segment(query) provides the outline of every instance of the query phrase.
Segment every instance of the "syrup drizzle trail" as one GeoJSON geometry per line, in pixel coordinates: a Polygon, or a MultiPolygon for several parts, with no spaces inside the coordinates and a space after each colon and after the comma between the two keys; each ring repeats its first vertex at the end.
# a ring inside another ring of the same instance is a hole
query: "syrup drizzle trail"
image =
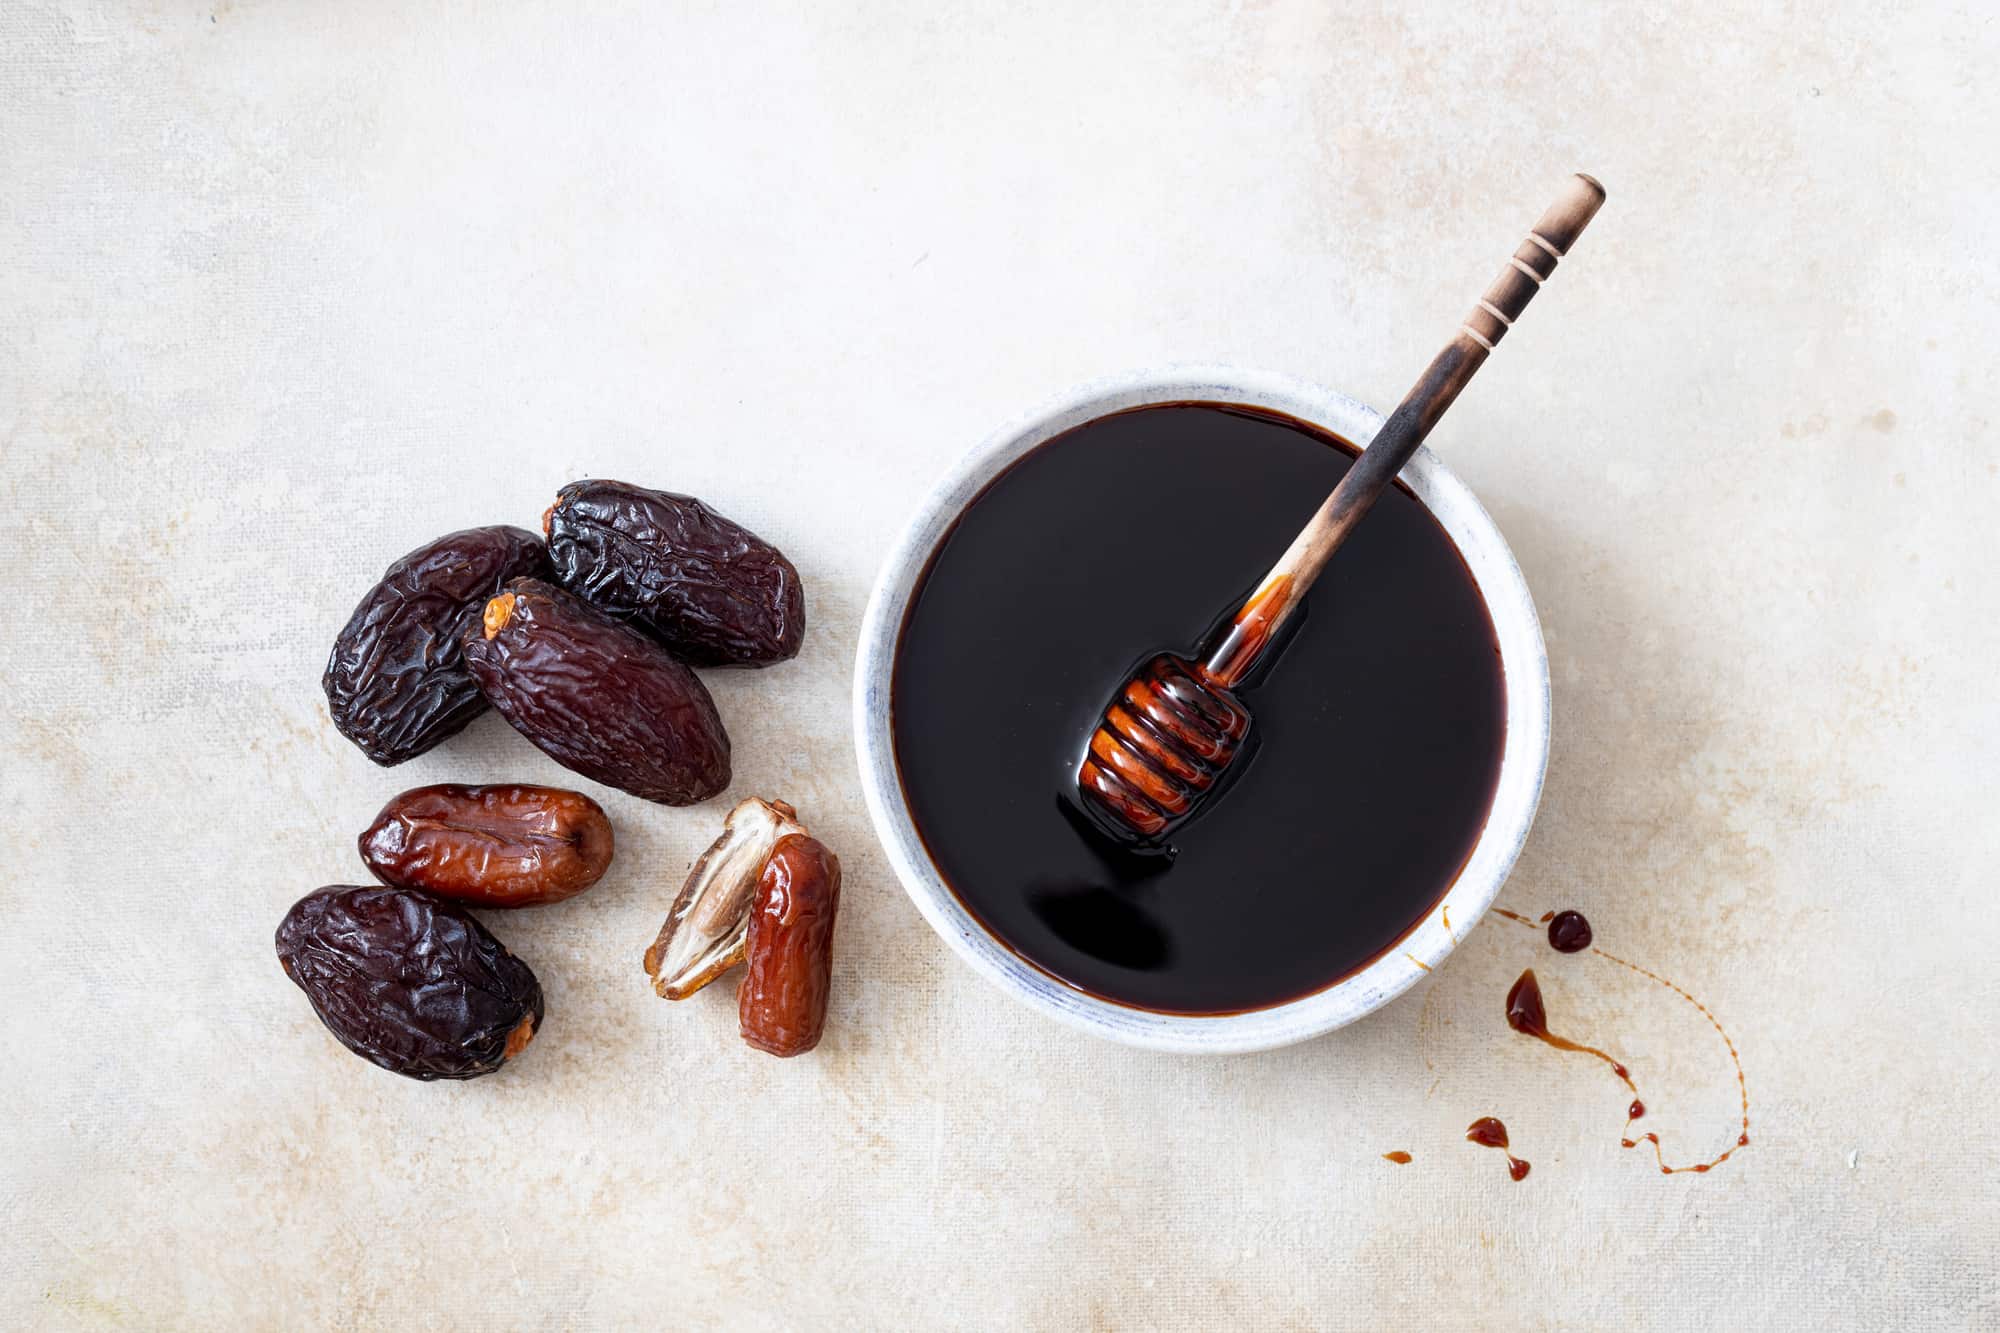
{"type": "MultiPolygon", "coordinates": [[[[1712,1011],[1679,985],[1650,970],[1592,945],[1587,951],[1645,977],[1674,992],[1701,1013],[1722,1040],[1731,1059],[1739,1089],[1740,1129],[1737,1141],[1717,1157],[1690,1165],[1671,1166],[1665,1163],[1658,1135],[1650,1131],[1636,1139],[1621,1135],[1621,1147],[1634,1148],[1640,1140],[1651,1144],[1661,1174],[1705,1173],[1731,1158],[1737,1150],[1749,1144],[1749,1103],[1746,1080],[1738,1049],[1712,1011]]],[[[1606,1061],[1630,1089],[1638,1092],[1624,1066],[1602,1051],[1570,1042],[1547,1032],[1545,1009],[1532,970],[1527,970],[1508,993],[1507,1018],[1512,1027],[1558,1047],[1592,1054],[1606,1061]],[[1520,1018],[1530,1026],[1516,1021],[1518,1004],[1520,1018]]],[[[1540,923],[1505,908],[1494,907],[1495,914],[1532,929],[1573,915],[1588,935],[1588,924],[1579,913],[1545,913],[1540,923]]],[[[1646,1106],[1635,1096],[1628,1109],[1627,1133],[1632,1122],[1646,1115],[1646,1106]]],[[[1555,930],[1551,924],[1552,944],[1555,930]]]]}
{"type": "MultiPolygon", "coordinates": [[[[1506,1151],[1510,1146],[1508,1133],[1504,1123],[1495,1117],[1487,1116],[1475,1120],[1466,1130],[1466,1140],[1482,1146],[1506,1151]]],[[[1529,1173],[1531,1166],[1527,1161],[1515,1157],[1508,1152],[1508,1167],[1510,1178],[1516,1182],[1523,1180],[1529,1173]]]]}
{"type": "MultiPolygon", "coordinates": [[[[1729,1159],[1738,1149],[1749,1145],[1749,1101],[1745,1076],[1737,1048],[1713,1013],[1684,989],[1656,973],[1594,946],[1591,952],[1650,979],[1671,990],[1697,1009],[1721,1037],[1730,1056],[1739,1088],[1740,1128],[1738,1140],[1718,1156],[1708,1161],[1685,1166],[1670,1166],[1665,1163],[1657,1134],[1649,1132],[1640,1136],[1652,1146],[1662,1174],[1685,1172],[1704,1173],[1729,1159]]],[[[1635,1101],[1634,1110],[1627,1123],[1644,1113],[1643,1104],[1635,1101]]],[[[1633,1146],[1633,1140],[1621,1139],[1621,1146],[1633,1146]]]]}
{"type": "Polygon", "coordinates": [[[1382,1153],[1383,1159],[1399,1165],[1410,1163],[1413,1159],[1410,1152],[1399,1150],[1382,1153]]]}

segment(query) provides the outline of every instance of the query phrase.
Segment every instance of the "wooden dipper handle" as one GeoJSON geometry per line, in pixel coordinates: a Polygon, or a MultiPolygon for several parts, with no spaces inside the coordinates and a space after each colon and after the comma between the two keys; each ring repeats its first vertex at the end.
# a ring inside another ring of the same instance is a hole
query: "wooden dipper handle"
{"type": "Polygon", "coordinates": [[[1304,596],[1338,546],[1394,480],[1438,420],[1517,319],[1604,202],[1605,190],[1594,178],[1579,173],[1571,177],[1461,325],[1231,622],[1230,629],[1202,668],[1211,682],[1229,689],[1250,672],[1262,650],[1304,596]]]}

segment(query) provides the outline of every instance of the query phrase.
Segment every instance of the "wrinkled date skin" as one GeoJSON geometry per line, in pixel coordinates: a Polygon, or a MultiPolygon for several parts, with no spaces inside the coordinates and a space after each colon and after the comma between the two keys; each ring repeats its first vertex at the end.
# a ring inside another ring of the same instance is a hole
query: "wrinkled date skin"
{"type": "Polygon", "coordinates": [[[809,835],[791,834],[780,840],[763,870],[749,919],[746,974],[738,993],[740,1032],[745,1043],[776,1056],[789,1058],[811,1050],[820,1042],[828,1006],[832,961],[832,940],[840,886],[840,866],[837,857],[809,835]]]}
{"type": "Polygon", "coordinates": [[[519,579],[487,604],[482,620],[467,632],[464,657],[489,702],[521,733],[558,762],[587,777],[645,799],[669,805],[692,804],[720,793],[730,781],[730,743],[710,695],[695,674],[644,633],[613,619],[575,595],[540,580],[519,579]]]}
{"type": "Polygon", "coordinates": [[[550,556],[561,584],[598,606],[643,625],[686,662],[699,666],[767,666],[798,654],[805,627],[803,592],[797,570],[776,548],[692,498],[615,481],[585,480],[564,487],[545,518],[550,556]]]}
{"type": "Polygon", "coordinates": [[[527,1047],[545,1015],[542,989],[532,971],[459,906],[419,892],[396,888],[334,886],[312,893],[293,905],[276,932],[276,949],[285,973],[305,992],[321,1021],[346,1048],[388,1071],[421,1080],[466,1079],[492,1073],[527,1047]]]}
{"type": "Polygon", "coordinates": [[[480,907],[513,908],[561,901],[592,887],[606,871],[613,857],[613,834],[607,815],[596,802],[577,792],[541,786],[440,784],[406,791],[392,800],[358,839],[363,862],[386,885],[422,890],[480,907]]]}
{"type": "Polygon", "coordinates": [[[487,600],[512,578],[550,573],[545,546],[532,532],[509,525],[455,531],[395,561],[362,600],[335,642],[322,681],[335,727],[378,764],[391,767],[423,753],[462,729],[487,706],[463,661],[460,644],[468,625],[475,624],[487,600]]]}

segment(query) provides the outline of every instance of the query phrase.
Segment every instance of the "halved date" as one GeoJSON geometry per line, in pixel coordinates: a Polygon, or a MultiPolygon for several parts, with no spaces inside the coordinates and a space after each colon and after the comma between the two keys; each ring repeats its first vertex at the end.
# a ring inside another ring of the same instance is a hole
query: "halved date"
{"type": "Polygon", "coordinates": [[[803,833],[782,837],[764,868],[750,914],[747,937],[747,972],[738,992],[740,1034],[747,1044],[777,1056],[790,1057],[812,1050],[821,1039],[829,1001],[833,934],[840,884],[840,861],[823,844],[803,833]]]}
{"type": "Polygon", "coordinates": [[[744,960],[748,919],[764,869],[778,842],[788,835],[807,832],[788,803],[751,798],[740,802],[727,814],[722,835],[697,859],[653,943],[645,952],[644,963],[658,995],[671,1000],[686,999],[744,960]]]}
{"type": "Polygon", "coordinates": [[[603,808],[576,791],[519,784],[489,785],[438,784],[404,792],[389,802],[359,839],[360,856],[379,880],[394,886],[424,890],[478,906],[511,908],[554,902],[574,896],[600,880],[613,856],[613,831],[603,808]]]}
{"type": "Polygon", "coordinates": [[[333,886],[308,895],[290,909],[276,932],[276,950],[286,974],[304,991],[323,1024],[350,1050],[386,1070],[419,1080],[466,1079],[494,1072],[530,1044],[544,1017],[543,992],[532,971],[460,906],[407,889],[333,886]]]}
{"type": "Polygon", "coordinates": [[[642,625],[684,660],[698,666],[765,666],[797,655],[805,628],[803,589],[796,569],[775,547],[691,497],[608,480],[583,480],[564,487],[544,519],[551,559],[561,584],[604,609],[642,625]]]}
{"type": "Polygon", "coordinates": [[[481,622],[467,631],[463,656],[487,699],[521,733],[558,762],[594,780],[655,802],[684,806],[724,791],[730,779],[730,743],[711,698],[697,676],[655,641],[560,588],[535,579],[517,579],[486,605],[481,622]]]}
{"type": "Polygon", "coordinates": [[[334,643],[322,681],[334,726],[375,762],[390,767],[419,755],[460,730],[488,706],[463,662],[460,645],[467,626],[476,623],[486,601],[511,578],[549,572],[545,546],[533,533],[515,526],[490,526],[453,532],[396,560],[361,601],[334,643]]]}

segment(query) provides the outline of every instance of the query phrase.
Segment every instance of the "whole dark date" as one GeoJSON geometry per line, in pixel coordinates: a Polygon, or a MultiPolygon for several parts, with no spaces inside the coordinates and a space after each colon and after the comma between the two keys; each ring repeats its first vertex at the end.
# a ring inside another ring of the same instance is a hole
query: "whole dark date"
{"type": "Polygon", "coordinates": [[[420,892],[397,888],[331,886],[308,895],[290,909],[276,932],[276,951],[286,973],[306,994],[322,1023],[350,1050],[386,1070],[419,1080],[466,1079],[492,1073],[521,1052],[535,1036],[544,1016],[543,992],[532,971],[461,907],[420,892]]]}
{"type": "Polygon", "coordinates": [[[389,802],[359,839],[360,856],[380,881],[393,886],[423,890],[477,906],[511,908],[561,901],[582,892],[601,879],[613,857],[613,832],[605,812],[596,802],[577,792],[541,786],[439,784],[406,791],[389,802]]]}
{"type": "Polygon", "coordinates": [[[724,791],[730,780],[730,743],[709,693],[692,671],[647,635],[606,615],[577,596],[538,579],[516,579],[486,605],[481,621],[467,630],[464,657],[486,698],[518,731],[561,764],[596,781],[662,804],[685,806],[724,791]]]}
{"type": "Polygon", "coordinates": [[[549,573],[545,545],[530,531],[506,525],[455,531],[396,560],[362,600],[335,641],[322,681],[334,726],[379,765],[393,766],[423,753],[469,724],[487,705],[462,660],[460,643],[468,625],[476,623],[485,602],[512,577],[549,573]]]}
{"type": "Polygon", "coordinates": [[[812,1050],[821,1039],[829,1001],[833,932],[840,890],[840,861],[823,844],[805,834],[792,834],[780,839],[763,869],[749,918],[746,946],[747,971],[738,991],[740,1033],[745,1043],[776,1056],[791,1057],[812,1050]]]}
{"type": "Polygon", "coordinates": [[[609,480],[583,480],[564,487],[544,520],[551,560],[562,584],[602,608],[644,626],[685,661],[698,666],[766,666],[797,655],[805,628],[803,590],[795,568],[776,548],[692,498],[609,480]]]}

